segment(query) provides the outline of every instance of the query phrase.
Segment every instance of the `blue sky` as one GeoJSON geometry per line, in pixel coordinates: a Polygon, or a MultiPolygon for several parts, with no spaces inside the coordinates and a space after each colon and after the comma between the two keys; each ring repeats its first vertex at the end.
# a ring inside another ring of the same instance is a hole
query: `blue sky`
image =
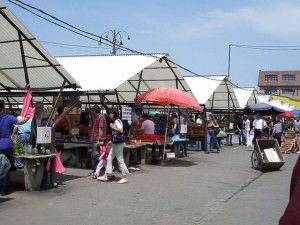
{"type": "MultiPolygon", "coordinates": [[[[83,1],[75,0],[24,0],[23,2],[38,8],[60,19],[86,31],[99,35],[110,30],[120,31],[125,30],[130,36],[130,40],[126,40],[126,34],[122,34],[124,46],[145,53],[169,53],[176,63],[200,75],[226,75],[228,71],[229,52],[229,44],[259,46],[300,46],[300,31],[299,27],[300,15],[300,1],[296,0],[204,0],[148,0],[87,0],[83,1]]],[[[230,80],[241,87],[257,87],[257,83],[259,70],[300,70],[299,60],[300,50],[267,50],[235,47],[231,46],[230,80]]],[[[99,46],[97,42],[77,35],[49,23],[18,7],[7,0],[2,0],[9,8],[28,28],[54,56],[71,55],[82,55],[109,54],[112,49],[103,45],[99,46]],[[64,43],[74,45],[90,46],[89,47],[59,46],[47,42],[64,43]]],[[[189,73],[182,70],[182,75],[189,75],[189,73]]],[[[121,51],[117,53],[125,53],[121,51]]]]}

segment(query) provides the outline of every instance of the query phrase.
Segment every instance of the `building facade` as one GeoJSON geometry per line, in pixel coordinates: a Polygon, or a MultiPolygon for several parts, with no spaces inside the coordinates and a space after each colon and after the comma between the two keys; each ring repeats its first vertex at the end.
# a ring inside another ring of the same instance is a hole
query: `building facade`
{"type": "Polygon", "coordinates": [[[263,71],[259,71],[258,85],[260,92],[265,94],[272,95],[285,96],[297,99],[300,99],[300,71],[263,71]]]}

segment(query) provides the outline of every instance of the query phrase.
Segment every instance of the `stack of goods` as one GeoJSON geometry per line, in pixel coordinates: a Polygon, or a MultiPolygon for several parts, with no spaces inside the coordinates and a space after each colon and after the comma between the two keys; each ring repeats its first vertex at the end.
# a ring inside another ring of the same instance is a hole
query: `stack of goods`
{"type": "Polygon", "coordinates": [[[296,151],[296,139],[295,134],[286,134],[284,138],[284,142],[282,142],[281,147],[281,152],[287,154],[291,153],[296,151]]]}
{"type": "Polygon", "coordinates": [[[187,134],[187,136],[194,136],[201,137],[205,137],[205,127],[203,126],[196,125],[188,127],[187,134]]]}
{"type": "Polygon", "coordinates": [[[265,160],[269,162],[281,162],[281,161],[275,149],[273,148],[268,148],[263,150],[264,154],[263,153],[264,159],[265,160]]]}
{"type": "Polygon", "coordinates": [[[165,135],[164,137],[164,135],[148,134],[141,134],[143,135],[138,135],[140,136],[136,137],[137,140],[146,141],[159,141],[164,140],[165,135]]]}

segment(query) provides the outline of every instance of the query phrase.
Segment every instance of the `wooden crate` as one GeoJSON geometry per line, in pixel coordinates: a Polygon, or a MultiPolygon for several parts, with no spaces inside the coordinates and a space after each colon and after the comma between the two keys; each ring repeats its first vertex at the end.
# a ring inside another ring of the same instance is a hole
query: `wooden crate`
{"type": "Polygon", "coordinates": [[[281,168],[285,162],[284,162],[282,154],[279,146],[277,140],[273,139],[268,139],[264,140],[260,139],[257,139],[255,144],[254,147],[255,151],[256,151],[259,153],[262,160],[261,170],[264,171],[277,170],[281,168]],[[268,149],[269,148],[273,148],[276,152],[280,160],[279,162],[269,162],[267,158],[267,157],[264,156],[264,149],[268,149]]]}

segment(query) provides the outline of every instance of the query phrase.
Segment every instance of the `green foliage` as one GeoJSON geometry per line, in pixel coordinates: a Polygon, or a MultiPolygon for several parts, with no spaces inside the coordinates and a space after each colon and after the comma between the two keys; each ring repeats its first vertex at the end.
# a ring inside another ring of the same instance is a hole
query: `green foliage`
{"type": "Polygon", "coordinates": [[[23,144],[16,144],[16,142],[13,146],[14,151],[14,155],[17,156],[25,154],[26,148],[27,147],[23,144]]]}

